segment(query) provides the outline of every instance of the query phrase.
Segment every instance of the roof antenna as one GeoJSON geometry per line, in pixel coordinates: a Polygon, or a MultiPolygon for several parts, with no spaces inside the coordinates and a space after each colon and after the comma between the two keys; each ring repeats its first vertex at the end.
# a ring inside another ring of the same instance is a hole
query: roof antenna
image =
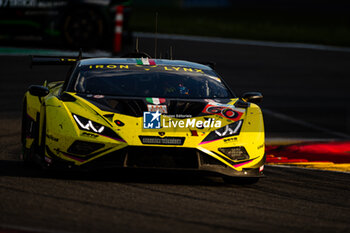
{"type": "Polygon", "coordinates": [[[82,58],[82,54],[83,52],[81,47],[79,50],[78,60],[81,60],[82,58]]]}
{"type": "Polygon", "coordinates": [[[139,53],[139,39],[140,38],[136,37],[135,51],[137,53],[139,53]]]}
{"type": "Polygon", "coordinates": [[[155,25],[155,53],[154,57],[156,60],[157,56],[157,32],[158,18],[158,12],[156,12],[155,25]]]}
{"type": "Polygon", "coordinates": [[[172,47],[171,45],[169,49],[170,51],[169,50],[170,55],[170,60],[173,60],[173,54],[172,47]]]}

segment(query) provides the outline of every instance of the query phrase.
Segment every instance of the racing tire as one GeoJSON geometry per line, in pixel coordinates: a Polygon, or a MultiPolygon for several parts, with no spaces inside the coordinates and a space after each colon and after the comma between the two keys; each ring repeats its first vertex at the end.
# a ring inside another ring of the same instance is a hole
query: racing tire
{"type": "Polygon", "coordinates": [[[41,140],[39,150],[38,152],[41,159],[44,161],[45,156],[46,140],[46,116],[45,116],[43,121],[43,125],[41,135],[41,140]]]}
{"type": "Polygon", "coordinates": [[[26,141],[26,130],[27,132],[26,128],[28,123],[26,122],[28,122],[27,115],[27,104],[25,99],[23,105],[22,110],[22,114],[21,131],[21,143],[23,148],[25,147],[26,141]]]}
{"type": "Polygon", "coordinates": [[[101,47],[102,42],[104,38],[105,33],[105,29],[103,20],[101,16],[96,12],[91,9],[78,9],[74,10],[65,17],[63,25],[63,38],[69,47],[76,48],[82,48],[101,47]]]}
{"type": "Polygon", "coordinates": [[[22,114],[21,131],[21,135],[22,153],[22,159],[26,165],[27,164],[28,164],[30,160],[29,157],[30,157],[30,153],[28,149],[26,147],[27,129],[28,123],[27,108],[27,104],[25,99],[23,105],[22,110],[22,114]]]}
{"type": "MultiPolygon", "coordinates": [[[[46,117],[45,115],[43,122],[43,126],[41,130],[41,134],[40,145],[39,142],[39,133],[38,133],[36,138],[37,142],[36,148],[34,153],[32,157],[32,163],[33,163],[35,168],[41,170],[41,171],[45,171],[47,167],[45,165],[45,156],[46,138],[46,117]]],[[[39,128],[38,126],[38,130],[39,132],[39,128]]],[[[39,120],[40,122],[40,117],[39,120]]]]}
{"type": "Polygon", "coordinates": [[[21,159],[24,163],[24,165],[30,167],[34,167],[35,165],[34,159],[34,155],[36,151],[37,146],[36,145],[38,140],[37,135],[38,128],[36,124],[28,117],[27,108],[27,104],[26,99],[25,99],[23,104],[21,128],[21,134],[22,154],[21,159]],[[36,135],[34,137],[34,141],[31,146],[30,148],[26,148],[26,144],[27,136],[32,137],[32,135],[36,135]]]}
{"type": "Polygon", "coordinates": [[[30,122],[28,118],[29,118],[27,112],[27,103],[25,98],[23,105],[22,113],[21,132],[21,138],[22,150],[22,154],[21,158],[23,161],[25,165],[29,165],[31,166],[33,165],[32,156],[33,150],[32,148],[28,149],[26,147],[26,143],[27,137],[30,133],[30,130],[27,128],[30,127],[29,122],[30,122]]]}

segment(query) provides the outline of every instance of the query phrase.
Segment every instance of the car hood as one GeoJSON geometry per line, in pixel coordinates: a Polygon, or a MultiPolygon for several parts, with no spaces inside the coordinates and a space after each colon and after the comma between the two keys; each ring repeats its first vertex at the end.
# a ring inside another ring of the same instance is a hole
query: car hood
{"type": "Polygon", "coordinates": [[[234,120],[239,116],[233,117],[233,114],[229,115],[222,112],[225,109],[237,110],[239,112],[249,107],[249,104],[237,98],[233,99],[184,99],[164,98],[142,97],[120,97],[97,95],[87,95],[77,94],[77,96],[84,99],[101,110],[136,117],[142,117],[145,112],[154,112],[158,111],[165,115],[175,116],[177,118],[188,118],[209,115],[216,114],[234,120]]]}

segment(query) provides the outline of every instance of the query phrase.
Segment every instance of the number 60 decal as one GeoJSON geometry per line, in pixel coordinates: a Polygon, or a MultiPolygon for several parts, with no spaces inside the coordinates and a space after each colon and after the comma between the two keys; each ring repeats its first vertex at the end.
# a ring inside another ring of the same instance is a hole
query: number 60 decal
{"type": "Polygon", "coordinates": [[[203,113],[207,113],[212,114],[219,115],[232,120],[237,120],[241,117],[242,113],[234,110],[228,107],[220,106],[219,106],[208,105],[204,108],[203,113]]]}

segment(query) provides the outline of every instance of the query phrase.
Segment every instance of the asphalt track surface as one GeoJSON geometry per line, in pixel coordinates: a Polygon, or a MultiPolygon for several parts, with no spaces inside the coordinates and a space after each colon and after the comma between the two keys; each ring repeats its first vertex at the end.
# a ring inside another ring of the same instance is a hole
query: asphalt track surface
{"type": "MultiPolygon", "coordinates": [[[[266,178],[253,185],[226,185],[221,179],[198,174],[166,173],[139,171],[106,171],[92,174],[60,173],[48,173],[25,167],[19,160],[20,149],[20,124],[21,98],[28,85],[41,83],[46,79],[50,81],[61,80],[67,69],[62,67],[37,67],[29,70],[29,61],[26,57],[4,56],[0,58],[0,120],[0,229],[15,229],[26,232],[242,232],[350,232],[350,173],[344,173],[269,166],[265,169],[266,178]]],[[[346,135],[350,133],[349,114],[349,71],[350,53],[298,49],[276,48],[181,41],[159,41],[159,49],[164,57],[166,47],[173,45],[175,58],[199,61],[216,61],[218,71],[239,96],[245,91],[262,91],[265,97],[263,108],[328,129],[321,131],[269,114],[265,114],[266,132],[268,138],[346,138],[336,136],[331,132],[340,132],[346,135]]],[[[153,45],[153,40],[140,40],[141,49],[153,45]]],[[[145,50],[153,55],[153,49],[145,50]]]]}

